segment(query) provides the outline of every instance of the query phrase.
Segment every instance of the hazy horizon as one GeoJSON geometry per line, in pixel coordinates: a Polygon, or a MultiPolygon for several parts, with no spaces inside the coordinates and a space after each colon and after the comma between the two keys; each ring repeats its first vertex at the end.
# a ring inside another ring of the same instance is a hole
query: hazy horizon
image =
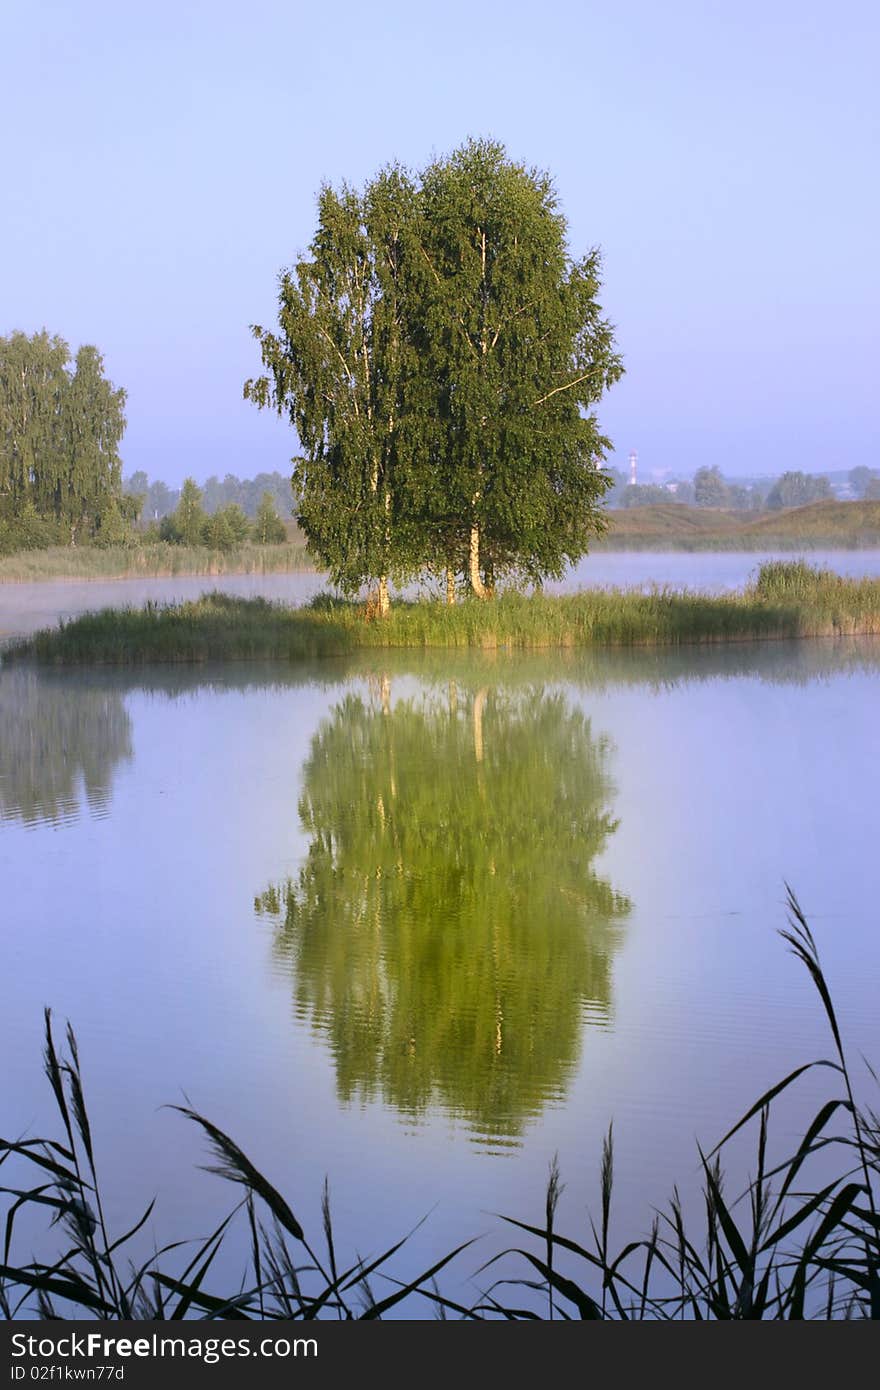
{"type": "Polygon", "coordinates": [[[502,139],[512,157],[551,170],[576,254],[598,244],[604,255],[603,305],[616,326],[628,374],[598,408],[620,469],[636,448],[641,477],[716,465],[729,477],[880,466],[875,386],[880,287],[875,266],[880,203],[873,171],[880,113],[874,72],[880,12],[866,3],[714,6],[698,3],[563,4],[539,17],[523,3],[474,9],[455,0],[438,11],[385,2],[368,10],[345,1],[331,10],[258,0],[244,11],[227,3],[120,8],[106,0],[42,0],[5,15],[0,75],[21,135],[6,145],[7,198],[0,234],[0,334],[46,328],[72,343],[97,343],[112,379],[128,391],[124,465],[178,487],[183,477],[287,471],[297,444],[290,428],[240,399],[243,380],[260,369],[248,324],[274,322],[277,273],[309,244],[320,183],[360,182],[394,158],[416,168],[474,134],[502,139]]]}

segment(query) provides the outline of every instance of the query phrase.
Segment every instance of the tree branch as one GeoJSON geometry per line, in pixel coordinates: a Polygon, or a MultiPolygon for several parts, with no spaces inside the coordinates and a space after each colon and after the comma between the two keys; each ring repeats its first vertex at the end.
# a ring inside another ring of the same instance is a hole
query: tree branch
{"type": "Polygon", "coordinates": [[[593,375],[593,371],[588,371],[572,381],[564,385],[555,388],[545,395],[532,403],[534,408],[545,402],[557,393],[570,389],[593,375]]]}

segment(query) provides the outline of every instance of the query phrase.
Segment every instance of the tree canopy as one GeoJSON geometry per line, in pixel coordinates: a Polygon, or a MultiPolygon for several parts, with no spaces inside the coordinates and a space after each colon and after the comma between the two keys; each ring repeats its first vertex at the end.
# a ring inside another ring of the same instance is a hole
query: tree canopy
{"type": "Polygon", "coordinates": [[[766,503],[767,509],[782,509],[803,506],[813,502],[829,499],[833,496],[829,480],[823,475],[816,476],[797,471],[789,471],[782,474],[768,494],[766,503]]]}
{"type": "Polygon", "coordinates": [[[317,228],[307,256],[280,277],[278,331],[253,326],[266,374],[245,384],[245,396],[286,416],[295,427],[305,453],[296,461],[293,482],[299,501],[298,519],[315,554],[348,592],[378,582],[381,608],[387,607],[387,577],[404,578],[424,570],[446,571],[449,598],[460,574],[481,597],[491,591],[495,576],[514,571],[534,581],[561,574],[566,564],[579,558],[603,523],[598,504],[610,482],[601,466],[609,445],[591,408],[623,371],[610,326],[599,306],[600,258],[596,250],[577,260],[569,254],[566,226],[549,175],[512,162],[495,141],[470,141],[455,153],[434,162],[418,178],[394,165],[371,180],[363,191],[322,189],[317,228]]]}
{"type": "Polygon", "coordinates": [[[71,542],[98,531],[107,512],[120,505],[122,491],[119,447],[125,428],[125,393],[105,377],[102,357],[96,346],[81,346],[72,362],[67,342],[44,331],[29,337],[20,331],[0,340],[0,508],[5,522],[26,518],[31,513],[58,521],[71,542]]]}

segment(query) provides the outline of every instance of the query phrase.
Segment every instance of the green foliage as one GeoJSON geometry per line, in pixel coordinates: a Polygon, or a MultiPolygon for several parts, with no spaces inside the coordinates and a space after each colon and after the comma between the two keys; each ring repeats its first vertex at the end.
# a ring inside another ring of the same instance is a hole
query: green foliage
{"type": "Polygon", "coordinates": [[[200,543],[213,550],[229,552],[236,546],[233,535],[224,511],[219,511],[212,516],[205,518],[201,526],[200,543]]]}
{"type": "Polygon", "coordinates": [[[58,521],[39,516],[31,502],[26,502],[18,516],[0,516],[0,556],[11,555],[22,552],[42,550],[63,544],[66,538],[66,528],[58,521]]]}
{"type": "Polygon", "coordinates": [[[809,475],[799,471],[790,471],[783,474],[774,485],[767,497],[766,504],[767,508],[773,510],[803,506],[814,502],[832,498],[832,491],[828,479],[823,476],[809,475]]]}
{"type": "Polygon", "coordinates": [[[276,510],[274,501],[271,493],[267,491],[262,494],[253,529],[253,539],[260,544],[280,544],[286,540],[286,529],[276,510]]]}
{"type": "Polygon", "coordinates": [[[393,169],[375,179],[362,196],[346,186],[338,193],[326,186],[319,197],[318,226],[308,257],[281,275],[278,335],[254,326],[267,376],[245,384],[245,395],[261,406],[271,405],[294,425],[306,455],[296,461],[292,484],[299,497],[298,519],[313,551],[342,590],[354,593],[362,584],[393,574],[400,577],[414,569],[409,544],[410,520],[403,504],[402,478],[411,462],[400,441],[406,430],[407,393],[416,373],[413,348],[403,332],[401,298],[403,247],[412,236],[414,191],[406,174],[393,169]]]}
{"type": "Polygon", "coordinates": [[[590,537],[603,527],[598,505],[610,481],[599,467],[610,442],[600,432],[592,407],[623,372],[610,325],[599,310],[600,258],[596,250],[576,261],[568,253],[566,225],[549,175],[512,162],[497,142],[472,140],[449,157],[437,161],[422,174],[419,296],[411,324],[424,374],[424,410],[436,423],[427,473],[412,500],[433,544],[425,558],[455,571],[464,569],[478,594],[504,572],[518,572],[530,580],[561,576],[567,562],[584,555],[590,537]]]}
{"type": "MultiPolygon", "coordinates": [[[[244,512],[237,504],[232,503],[203,520],[200,534],[201,542],[210,548],[222,551],[230,551],[242,545],[249,535],[250,527],[244,512]]],[[[183,533],[180,540],[184,541],[183,533]]]]}
{"type": "Polygon", "coordinates": [[[81,346],[71,369],[69,348],[63,340],[43,332],[30,338],[19,332],[0,340],[0,491],[9,502],[12,522],[32,507],[38,515],[62,523],[70,543],[93,537],[111,503],[119,504],[121,489],[121,462],[118,449],[125,427],[125,392],[114,388],[104,375],[102,356],[94,346],[81,346]]]}
{"type": "Polygon", "coordinates": [[[472,141],[416,178],[394,166],[375,177],[362,192],[324,188],[319,199],[318,228],[307,257],[281,276],[278,333],[254,327],[267,375],[245,383],[245,397],[274,408],[295,426],[305,452],[294,468],[299,519],[314,553],[343,591],[428,568],[467,572],[477,593],[507,571],[535,579],[560,574],[602,526],[598,503],[610,482],[600,467],[607,445],[591,408],[623,370],[598,302],[600,260],[597,251],[576,262],[568,253],[565,227],[549,177],[510,162],[500,144],[472,141]]]}
{"type": "Polygon", "coordinates": [[[189,477],[185,479],[177,509],[169,520],[168,536],[163,535],[163,539],[176,540],[185,545],[193,547],[202,543],[205,516],[202,506],[202,496],[201,491],[193,479],[189,477]]]}
{"type": "Polygon", "coordinates": [[[723,507],[729,504],[729,489],[717,467],[703,467],[696,471],[694,478],[694,492],[695,504],[699,507],[723,507]]]}
{"type": "Polygon", "coordinates": [[[133,539],[132,532],[123,514],[122,508],[117,500],[113,497],[102,513],[94,543],[103,548],[122,546],[133,539]]]}

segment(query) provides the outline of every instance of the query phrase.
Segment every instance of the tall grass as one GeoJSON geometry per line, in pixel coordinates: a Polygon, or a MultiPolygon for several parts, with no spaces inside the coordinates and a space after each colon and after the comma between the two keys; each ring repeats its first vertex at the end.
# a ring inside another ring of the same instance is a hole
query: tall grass
{"type": "Polygon", "coordinates": [[[799,1066],[758,1098],[711,1152],[700,1151],[704,1217],[700,1234],[688,1229],[677,1189],[644,1238],[615,1249],[611,1239],[615,1149],[610,1128],[601,1153],[599,1217],[583,1241],[556,1229],[561,1176],[554,1160],[546,1193],[544,1226],[536,1226],[508,1216],[499,1218],[529,1241],[510,1248],[477,1271],[484,1285],[470,1305],[446,1296],[436,1278],[467,1246],[458,1246],[415,1277],[390,1273],[406,1238],[393,1240],[377,1257],[341,1261],[325,1183],[320,1244],[308,1237],[289,1203],[229,1136],[189,1107],[174,1107],[204,1133],[214,1158],[212,1169],[243,1193],[239,1202],[209,1236],[186,1245],[176,1241],[142,1259],[129,1257],[152,1215],[153,1204],[120,1236],[110,1231],[106,1219],[75,1037],[68,1026],[66,1055],[58,1052],[48,1011],[46,1015],[45,1068],[60,1117],[61,1138],[0,1141],[0,1165],[11,1160],[31,1169],[36,1185],[2,1187],[8,1199],[0,1280],[0,1313],[7,1318],[204,1319],[380,1318],[405,1302],[409,1311],[470,1319],[703,1320],[880,1319],[880,1118],[859,1103],[832,998],[807,921],[790,892],[788,926],[781,934],[817,989],[833,1041],[831,1056],[799,1066]],[[829,1095],[809,1122],[799,1143],[779,1160],[770,1159],[770,1116],[776,1099],[818,1068],[831,1082],[829,1095]],[[12,1251],[21,1214],[47,1216],[64,1234],[57,1258],[16,1263],[12,1251]],[[251,1252],[242,1282],[233,1290],[211,1287],[211,1270],[232,1221],[245,1221],[251,1252]],[[756,1131],[755,1172],[736,1201],[727,1196],[722,1157],[730,1140],[749,1126],[756,1131]],[[811,1182],[816,1162],[835,1158],[836,1177],[811,1182]]]}
{"type": "Polygon", "coordinates": [[[435,601],[397,602],[386,619],[373,618],[362,604],[320,596],[306,607],[294,609],[262,599],[242,599],[210,593],[195,601],[165,606],[155,604],[85,615],[26,641],[11,653],[54,663],[134,663],[259,658],[290,659],[346,654],[360,648],[526,649],[704,643],[782,638],[880,634],[880,579],[845,579],[799,562],[763,565],[754,584],[741,593],[717,596],[661,588],[645,594],[628,590],[587,590],[568,596],[504,594],[489,603],[471,599],[450,607],[435,601]]]}
{"type": "Polygon", "coordinates": [[[273,545],[243,544],[229,550],[213,550],[206,546],[190,547],[162,542],[112,547],[57,547],[23,552],[0,558],[0,583],[48,581],[55,579],[93,579],[296,572],[314,569],[314,563],[307,554],[305,544],[300,542],[273,545]]]}

